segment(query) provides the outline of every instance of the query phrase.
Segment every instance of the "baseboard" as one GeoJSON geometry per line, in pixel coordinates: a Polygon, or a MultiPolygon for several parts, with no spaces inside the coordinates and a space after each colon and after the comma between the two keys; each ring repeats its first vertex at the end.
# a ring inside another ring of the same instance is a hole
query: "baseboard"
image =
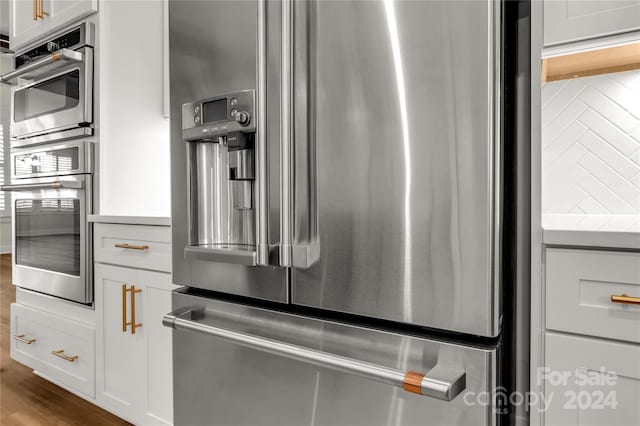
{"type": "Polygon", "coordinates": [[[10,254],[11,252],[11,245],[4,245],[0,246],[0,254],[10,254]]]}

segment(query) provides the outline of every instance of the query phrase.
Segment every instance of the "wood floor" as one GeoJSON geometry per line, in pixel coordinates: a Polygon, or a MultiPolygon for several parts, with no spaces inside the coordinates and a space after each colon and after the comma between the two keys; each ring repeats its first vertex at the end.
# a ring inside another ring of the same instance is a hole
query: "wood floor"
{"type": "Polygon", "coordinates": [[[11,303],[15,301],[15,288],[11,283],[11,255],[0,255],[0,425],[26,425],[30,426],[45,425],[57,425],[61,426],[70,425],[128,425],[128,423],[88,402],[33,374],[32,370],[12,360],[9,355],[10,329],[10,316],[9,307],[11,303]]]}

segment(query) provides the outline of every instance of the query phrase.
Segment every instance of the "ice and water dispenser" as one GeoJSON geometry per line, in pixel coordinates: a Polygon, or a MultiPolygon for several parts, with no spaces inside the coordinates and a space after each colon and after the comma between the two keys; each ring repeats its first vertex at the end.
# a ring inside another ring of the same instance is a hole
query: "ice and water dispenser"
{"type": "Polygon", "coordinates": [[[189,240],[184,256],[206,260],[252,265],[256,264],[255,164],[255,143],[256,127],[254,90],[247,90],[185,104],[182,108],[183,139],[187,146],[189,193],[189,240]]]}

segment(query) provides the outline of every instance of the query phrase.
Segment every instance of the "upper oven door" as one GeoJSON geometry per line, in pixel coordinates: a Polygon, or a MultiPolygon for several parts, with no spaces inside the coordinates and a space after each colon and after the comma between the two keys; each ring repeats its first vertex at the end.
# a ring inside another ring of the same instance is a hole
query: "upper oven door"
{"type": "Polygon", "coordinates": [[[93,299],[91,280],[92,273],[90,252],[91,242],[91,234],[86,216],[91,213],[91,177],[86,175],[33,179],[23,179],[24,183],[2,187],[12,193],[13,252],[13,281],[18,286],[82,303],[91,303],[93,299]]]}
{"type": "Polygon", "coordinates": [[[82,60],[50,68],[37,69],[29,75],[23,77],[18,85],[14,86],[12,92],[11,137],[19,139],[91,125],[93,119],[92,115],[93,49],[89,47],[85,47],[77,51],[82,54],[82,60]]]}

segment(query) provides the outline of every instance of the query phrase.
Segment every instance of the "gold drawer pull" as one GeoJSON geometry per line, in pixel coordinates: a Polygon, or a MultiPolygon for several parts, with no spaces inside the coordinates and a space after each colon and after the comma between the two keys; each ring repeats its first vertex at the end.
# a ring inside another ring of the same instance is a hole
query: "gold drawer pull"
{"type": "Polygon", "coordinates": [[[132,245],[124,243],[117,243],[119,244],[115,244],[114,247],[119,248],[131,249],[138,250],[148,250],[150,246],[146,245],[132,245]]]}
{"type": "Polygon", "coordinates": [[[22,335],[16,335],[15,338],[17,340],[28,345],[30,345],[36,342],[36,340],[35,338],[27,339],[24,334],[20,334],[22,335]]]}
{"type": "Polygon", "coordinates": [[[64,354],[64,350],[62,349],[60,350],[55,350],[50,353],[52,354],[67,361],[72,363],[72,362],[76,361],[79,357],[78,355],[70,356],[64,354]]]}
{"type": "Polygon", "coordinates": [[[611,302],[616,303],[640,305],[640,297],[633,297],[626,295],[628,294],[623,294],[621,295],[611,295],[611,302]]]}

